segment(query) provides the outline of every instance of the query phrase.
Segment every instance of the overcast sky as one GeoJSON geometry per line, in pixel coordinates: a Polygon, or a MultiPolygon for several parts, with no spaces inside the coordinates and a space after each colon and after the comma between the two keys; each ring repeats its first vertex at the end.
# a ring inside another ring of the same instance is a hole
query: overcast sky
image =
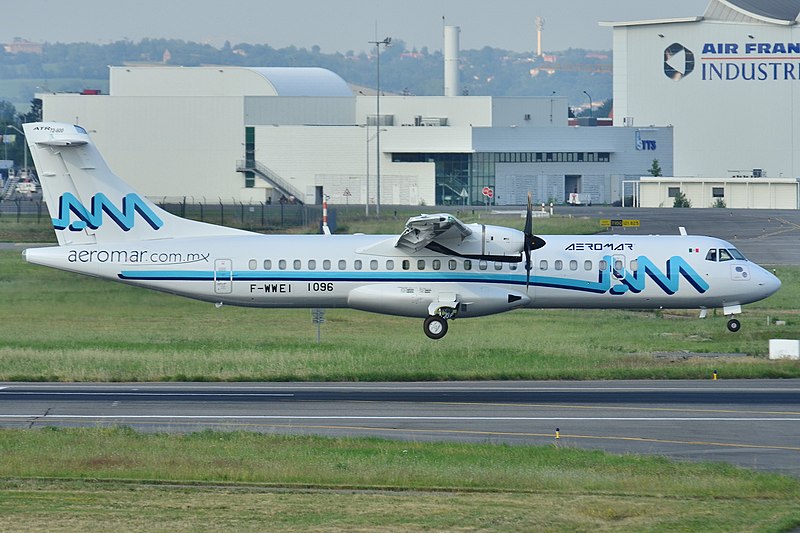
{"type": "Polygon", "coordinates": [[[126,1],[104,0],[38,0],[13,2],[5,6],[0,27],[0,41],[8,42],[17,37],[39,42],[88,42],[105,43],[123,39],[172,38],[208,43],[218,47],[228,39],[231,43],[264,43],[277,48],[293,45],[308,48],[318,44],[325,53],[366,50],[370,40],[381,39],[387,36],[404,40],[409,47],[442,49],[442,16],[448,24],[461,27],[461,49],[478,49],[488,46],[522,52],[536,49],[535,18],[541,15],[545,20],[543,46],[544,50],[561,50],[569,48],[611,49],[611,29],[597,26],[599,21],[625,21],[702,15],[710,0],[453,0],[142,0],[126,1]]]}

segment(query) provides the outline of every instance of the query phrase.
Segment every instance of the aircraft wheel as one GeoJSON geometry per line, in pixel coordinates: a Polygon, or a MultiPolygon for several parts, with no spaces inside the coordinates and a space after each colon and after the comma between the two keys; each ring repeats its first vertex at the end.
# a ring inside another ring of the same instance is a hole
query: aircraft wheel
{"type": "Polygon", "coordinates": [[[739,320],[735,319],[730,319],[727,324],[727,327],[729,331],[733,332],[737,332],[741,329],[741,325],[739,320]]]}
{"type": "Polygon", "coordinates": [[[435,340],[443,338],[448,330],[448,325],[446,320],[439,316],[428,316],[424,322],[424,330],[426,335],[430,338],[435,340]]]}

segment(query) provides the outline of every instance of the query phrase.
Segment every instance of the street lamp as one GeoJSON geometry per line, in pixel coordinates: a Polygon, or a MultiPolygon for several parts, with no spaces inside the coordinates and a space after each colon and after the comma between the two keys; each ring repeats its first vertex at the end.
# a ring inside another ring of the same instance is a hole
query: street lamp
{"type": "Polygon", "coordinates": [[[583,93],[586,94],[589,99],[589,103],[590,107],[589,106],[590,113],[590,117],[593,117],[593,103],[591,95],[586,91],[584,89],[583,93]]]}
{"type": "Polygon", "coordinates": [[[377,184],[376,199],[376,216],[380,217],[380,200],[381,196],[380,185],[380,165],[381,161],[380,142],[381,121],[380,108],[380,44],[386,47],[390,46],[391,41],[391,37],[387,37],[380,41],[369,41],[370,44],[375,44],[377,53],[377,83],[376,106],[376,126],[377,124],[376,147],[377,158],[376,167],[376,180],[377,184]]]}

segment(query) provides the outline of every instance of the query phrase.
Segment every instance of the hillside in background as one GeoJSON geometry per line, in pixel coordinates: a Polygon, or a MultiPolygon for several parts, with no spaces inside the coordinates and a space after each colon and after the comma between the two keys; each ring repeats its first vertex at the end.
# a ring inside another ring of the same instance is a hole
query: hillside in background
{"type": "MultiPolygon", "coordinates": [[[[264,44],[225,44],[220,48],[200,43],[163,39],[145,39],[139,42],[121,41],[108,44],[76,43],[48,43],[32,46],[8,44],[0,52],[0,99],[13,103],[21,113],[27,111],[35,92],[79,92],[88,88],[108,94],[108,65],[163,64],[181,66],[218,65],[233,66],[317,66],[330,69],[351,84],[374,88],[376,84],[376,61],[374,48],[371,52],[322,53],[318,45],[308,49],[291,47],[276,49],[264,44]]],[[[589,103],[584,91],[588,92],[596,106],[611,97],[611,53],[607,51],[596,52],[577,49],[547,53],[540,57],[531,52],[521,53],[488,47],[478,50],[461,50],[461,84],[464,94],[502,96],[567,96],[571,106],[585,107],[589,103]]],[[[404,42],[398,39],[381,52],[381,87],[384,92],[418,95],[438,95],[443,93],[443,56],[440,50],[407,48],[404,42]]]]}

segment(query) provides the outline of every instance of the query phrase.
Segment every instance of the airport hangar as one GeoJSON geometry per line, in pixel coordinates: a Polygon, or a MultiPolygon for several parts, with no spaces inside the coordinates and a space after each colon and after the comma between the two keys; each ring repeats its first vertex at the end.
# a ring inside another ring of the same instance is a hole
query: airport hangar
{"type": "Polygon", "coordinates": [[[665,173],[672,173],[672,127],[605,127],[569,126],[566,97],[402,96],[380,95],[380,118],[376,112],[376,95],[355,94],[342,78],[329,70],[318,68],[285,68],[127,66],[110,68],[110,95],[42,94],[44,120],[78,122],[90,132],[112,169],[145,195],[159,201],[272,203],[293,197],[305,204],[320,204],[324,194],[335,204],[376,204],[378,143],[380,155],[380,205],[484,205],[484,187],[492,188],[494,205],[522,205],[531,190],[535,203],[563,203],[572,192],[593,203],[611,203],[621,198],[623,183],[647,173],[656,158],[665,173]]]}
{"type": "Polygon", "coordinates": [[[642,207],[672,206],[677,191],[685,194],[694,207],[709,207],[719,199],[728,207],[796,209],[800,207],[800,62],[800,0],[710,0],[703,16],[672,19],[600,23],[613,28],[613,75],[614,125],[630,127],[635,124],[669,124],[674,126],[674,174],[662,173],[669,178],[647,178],[636,184],[638,204],[642,207]]]}

